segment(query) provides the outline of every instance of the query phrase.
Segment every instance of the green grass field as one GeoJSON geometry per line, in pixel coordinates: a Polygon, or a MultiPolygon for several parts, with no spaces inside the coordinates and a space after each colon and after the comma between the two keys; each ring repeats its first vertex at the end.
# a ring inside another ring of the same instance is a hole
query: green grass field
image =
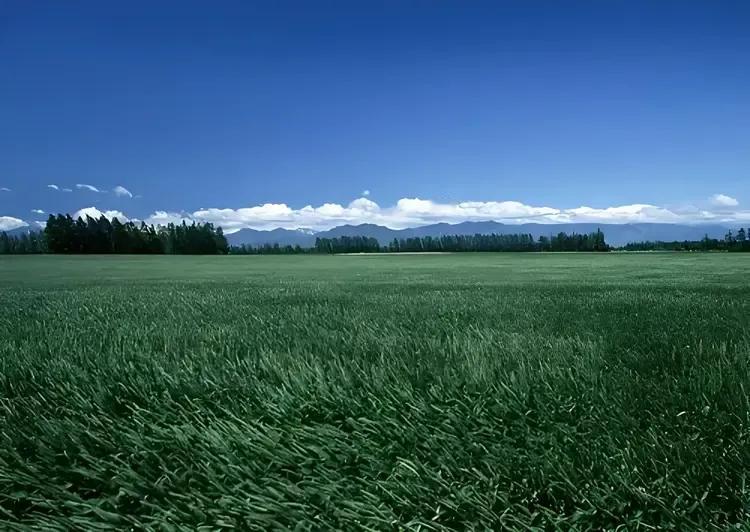
{"type": "Polygon", "coordinates": [[[724,254],[458,254],[421,256],[70,257],[0,257],[0,527],[95,530],[128,528],[161,530],[266,529],[614,529],[727,529],[750,518],[750,256],[724,254]]]}

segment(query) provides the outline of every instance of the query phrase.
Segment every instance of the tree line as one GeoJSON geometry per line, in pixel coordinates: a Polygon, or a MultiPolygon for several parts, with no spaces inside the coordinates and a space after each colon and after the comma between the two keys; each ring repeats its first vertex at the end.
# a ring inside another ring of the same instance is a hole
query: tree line
{"type": "Polygon", "coordinates": [[[541,236],[536,240],[531,234],[488,234],[431,236],[396,239],[382,246],[376,238],[361,236],[345,236],[334,238],[317,238],[312,248],[276,244],[229,246],[221,227],[214,227],[212,223],[172,224],[157,227],[143,223],[121,222],[116,218],[110,220],[103,216],[97,219],[90,217],[74,219],[69,215],[50,215],[45,230],[12,235],[0,231],[0,254],[29,254],[52,253],[85,254],[89,253],[148,254],[271,254],[278,255],[316,253],[320,254],[397,252],[524,252],[607,251],[614,249],[629,251],[711,251],[750,252],[750,227],[728,232],[723,239],[705,238],[695,241],[651,241],[635,242],[613,249],[606,242],[602,230],[586,234],[567,234],[563,232],[550,236],[541,236]]]}
{"type": "Polygon", "coordinates": [[[103,216],[97,219],[90,217],[74,219],[69,215],[49,215],[44,231],[16,235],[0,234],[0,253],[110,254],[227,254],[228,244],[221,227],[215,228],[212,223],[172,224],[156,227],[142,222],[138,224],[131,221],[123,223],[116,218],[110,220],[103,216]]]}
{"type": "Polygon", "coordinates": [[[707,234],[703,239],[694,241],[687,240],[683,241],[646,241],[629,243],[620,249],[627,251],[715,251],[738,252],[750,252],[750,229],[740,228],[734,234],[730,229],[723,239],[719,239],[709,238],[707,234]]]}
{"type": "Polygon", "coordinates": [[[567,234],[563,232],[550,236],[540,236],[536,241],[531,234],[493,234],[454,235],[415,237],[404,239],[394,239],[384,250],[390,252],[514,252],[569,251],[608,251],[609,247],[606,243],[603,232],[598,231],[587,234],[567,234]]]}
{"type": "Polygon", "coordinates": [[[549,237],[542,236],[535,240],[531,234],[490,234],[430,236],[395,239],[383,246],[376,238],[363,236],[345,236],[333,238],[316,238],[314,248],[304,248],[297,246],[264,245],[255,247],[247,245],[230,247],[230,254],[290,254],[309,253],[332,254],[342,253],[415,252],[528,252],[551,251],[606,251],[610,249],[605,240],[604,234],[599,230],[589,234],[567,234],[562,232],[549,237]]]}
{"type": "Polygon", "coordinates": [[[255,246],[247,244],[237,245],[229,247],[229,254],[236,255],[279,255],[304,254],[315,252],[315,248],[303,248],[298,245],[281,245],[277,243],[272,244],[267,243],[259,246],[255,246]]]}

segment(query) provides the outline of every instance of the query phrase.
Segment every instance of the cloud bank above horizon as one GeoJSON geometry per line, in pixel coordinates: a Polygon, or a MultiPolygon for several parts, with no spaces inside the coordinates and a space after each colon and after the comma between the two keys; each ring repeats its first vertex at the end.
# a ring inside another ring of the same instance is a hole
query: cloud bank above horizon
{"type": "MultiPolygon", "coordinates": [[[[470,201],[455,203],[443,203],[417,198],[402,198],[392,207],[382,207],[368,198],[361,197],[344,206],[328,202],[316,208],[309,205],[296,210],[284,204],[266,204],[247,208],[233,209],[202,209],[191,214],[188,218],[223,226],[229,233],[242,228],[271,229],[279,227],[289,229],[306,228],[322,230],[345,224],[373,223],[396,229],[436,223],[459,223],[469,221],[495,221],[511,224],[534,223],[637,223],[641,222],[694,224],[714,222],[739,223],[750,221],[750,211],[729,210],[726,203],[712,207],[688,206],[669,208],[646,204],[636,204],[599,208],[585,206],[569,209],[562,209],[546,206],[534,206],[515,201],[470,201]]],[[[159,212],[151,217],[152,223],[159,223],[159,219],[172,217],[176,214],[159,212]]]]}
{"type": "MultiPolygon", "coordinates": [[[[325,203],[316,207],[309,205],[295,209],[283,203],[270,203],[242,208],[213,208],[201,209],[191,213],[156,211],[144,220],[148,224],[161,225],[186,221],[210,222],[222,227],[229,233],[245,228],[267,230],[279,228],[325,230],[339,225],[370,223],[397,229],[437,223],[459,223],[469,221],[497,221],[509,224],[534,223],[678,223],[689,224],[712,223],[742,223],[750,221],[750,211],[738,210],[739,201],[719,193],[700,205],[689,205],[670,208],[648,204],[636,204],[599,208],[584,206],[568,209],[561,209],[545,206],[534,206],[515,201],[470,201],[455,203],[443,203],[417,198],[402,198],[391,207],[382,207],[367,197],[359,197],[345,206],[335,203],[325,203]],[[719,196],[723,198],[721,202],[712,201],[719,196]]],[[[110,211],[105,213],[108,217],[119,214],[121,218],[127,218],[125,213],[110,211]]]]}
{"type": "MultiPolygon", "coordinates": [[[[382,207],[368,197],[357,198],[345,206],[335,203],[325,203],[316,207],[309,205],[299,208],[293,208],[284,203],[271,203],[241,208],[210,208],[189,212],[156,211],[143,219],[147,224],[160,225],[185,222],[210,222],[230,233],[246,228],[268,230],[279,228],[325,230],[339,225],[371,223],[397,229],[437,223],[458,223],[470,221],[496,221],[508,224],[537,223],[594,223],[613,224],[636,223],[670,223],[693,224],[710,223],[743,224],[750,221],[750,211],[739,208],[739,201],[725,194],[716,194],[698,204],[669,207],[647,204],[633,204],[599,208],[585,206],[563,209],[546,206],[534,206],[515,201],[469,201],[454,203],[442,203],[420,198],[401,198],[391,207],[382,207]]],[[[72,217],[86,216],[114,218],[137,221],[142,219],[117,210],[105,210],[92,206],[77,210],[72,217]]],[[[10,230],[28,225],[23,220],[5,216],[0,219],[0,230],[10,230]]]]}

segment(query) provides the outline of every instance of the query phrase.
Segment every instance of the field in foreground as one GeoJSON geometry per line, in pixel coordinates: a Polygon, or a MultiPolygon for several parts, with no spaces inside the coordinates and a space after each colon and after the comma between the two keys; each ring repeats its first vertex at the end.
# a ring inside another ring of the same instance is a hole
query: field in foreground
{"type": "Polygon", "coordinates": [[[319,529],[616,528],[726,529],[750,519],[750,256],[721,254],[461,254],[424,256],[86,257],[1,257],[0,268],[0,528],[114,529],[281,528],[319,529]]]}

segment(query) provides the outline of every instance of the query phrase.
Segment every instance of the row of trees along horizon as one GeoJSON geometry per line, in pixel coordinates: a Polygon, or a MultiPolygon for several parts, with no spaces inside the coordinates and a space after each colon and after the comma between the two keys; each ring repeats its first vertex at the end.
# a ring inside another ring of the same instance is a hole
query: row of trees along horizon
{"type": "Polygon", "coordinates": [[[262,254],[387,252],[466,251],[607,251],[609,248],[601,231],[589,234],[560,234],[549,237],[541,237],[537,240],[528,234],[453,235],[449,236],[396,239],[383,247],[376,238],[360,236],[345,236],[337,238],[317,238],[313,248],[274,245],[230,247],[221,227],[214,227],[212,223],[172,224],[157,227],[130,221],[122,223],[116,218],[110,220],[104,216],[97,219],[89,216],[74,219],[69,215],[50,215],[43,231],[24,233],[17,235],[0,234],[0,253],[107,254],[262,254]]]}
{"type": "Polygon", "coordinates": [[[157,227],[143,223],[121,222],[116,218],[110,220],[103,216],[97,219],[90,217],[74,219],[69,215],[50,215],[44,230],[13,235],[0,232],[0,254],[34,254],[38,253],[71,254],[297,254],[309,253],[330,254],[338,253],[417,252],[473,252],[608,251],[612,249],[631,251],[750,251],[750,229],[741,228],[735,233],[729,231],[724,239],[712,239],[707,236],[697,241],[651,241],[630,243],[619,248],[612,248],[606,243],[604,234],[601,230],[588,234],[568,234],[561,232],[556,235],[542,236],[535,240],[531,234],[490,234],[430,236],[395,239],[383,246],[376,238],[361,236],[344,236],[336,238],[317,238],[312,248],[276,244],[229,246],[222,229],[210,223],[172,224],[157,227]]]}
{"type": "Polygon", "coordinates": [[[628,243],[620,249],[627,251],[716,251],[739,252],[750,252],[750,226],[746,229],[740,227],[735,234],[730,229],[726,234],[724,239],[714,239],[710,238],[706,235],[703,239],[695,241],[645,241],[628,243]]]}
{"type": "Polygon", "coordinates": [[[570,234],[562,233],[549,237],[542,236],[536,241],[531,234],[488,234],[431,236],[394,239],[383,247],[376,238],[361,236],[345,236],[333,238],[316,238],[315,247],[305,250],[299,246],[264,245],[259,247],[241,246],[229,248],[232,254],[288,254],[308,252],[327,254],[345,253],[412,252],[527,252],[550,251],[610,251],[605,241],[604,233],[599,230],[589,234],[570,234]]]}

